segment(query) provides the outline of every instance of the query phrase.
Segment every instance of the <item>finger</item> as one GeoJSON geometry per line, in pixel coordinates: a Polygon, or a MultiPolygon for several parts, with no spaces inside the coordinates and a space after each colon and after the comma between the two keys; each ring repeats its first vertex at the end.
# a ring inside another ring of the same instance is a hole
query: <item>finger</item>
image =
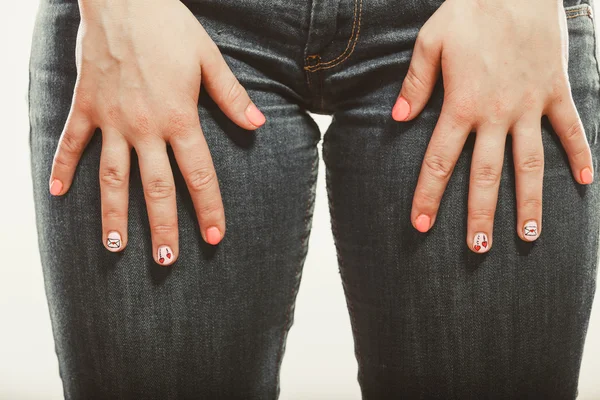
{"type": "Polygon", "coordinates": [[[49,190],[52,195],[63,195],[68,191],[72,183],[76,168],[83,152],[95,132],[95,127],[90,120],[77,106],[75,101],[73,101],[71,108],[57,146],[53,159],[49,183],[49,190]]]}
{"type": "Polygon", "coordinates": [[[442,197],[456,163],[460,155],[472,126],[454,118],[451,107],[444,103],[441,113],[424,156],[419,177],[413,198],[411,217],[414,227],[421,232],[427,232],[434,224],[442,197]]]}
{"type": "Polygon", "coordinates": [[[194,204],[202,236],[207,243],[215,245],[220,242],[225,232],[225,219],[223,205],[216,173],[214,167],[209,149],[198,120],[197,125],[189,130],[172,136],[169,141],[175,155],[179,167],[185,179],[194,204]]]}
{"type": "Polygon", "coordinates": [[[467,244],[474,252],[481,253],[489,251],[492,245],[493,237],[492,233],[503,161],[507,132],[507,128],[500,126],[488,127],[483,125],[477,133],[471,166],[468,202],[468,215],[467,244]]]}
{"type": "Polygon", "coordinates": [[[140,170],[148,214],[151,232],[154,257],[157,263],[161,265],[171,265],[178,257],[178,224],[176,204],[176,193],[173,175],[166,148],[166,143],[161,140],[152,140],[136,146],[136,151],[138,155],[140,170]]]}
{"type": "Polygon", "coordinates": [[[239,82],[232,72],[222,55],[220,50],[214,42],[210,40],[212,50],[205,53],[201,63],[202,77],[202,83],[207,92],[223,112],[235,123],[241,127],[247,129],[256,129],[265,123],[266,119],[262,113],[251,100],[245,89],[239,82]]]}
{"type": "Polygon", "coordinates": [[[417,37],[408,71],[402,85],[400,93],[392,110],[392,116],[395,121],[405,121],[410,120],[417,116],[424,108],[432,93],[437,80],[440,69],[441,61],[441,40],[422,30],[417,37]]]}
{"type": "Polygon", "coordinates": [[[544,168],[544,154],[541,133],[541,120],[539,115],[521,119],[512,129],[512,149],[514,161],[516,185],[517,215],[517,232],[521,240],[530,241],[536,240],[541,232],[543,184],[544,168]]]}
{"type": "Polygon", "coordinates": [[[593,166],[591,153],[583,125],[571,95],[570,86],[567,84],[563,90],[564,94],[550,105],[546,113],[568,156],[573,176],[578,183],[583,184],[590,184],[593,180],[593,166]]]}
{"type": "Polygon", "coordinates": [[[123,250],[127,243],[127,234],[129,187],[130,155],[131,147],[121,133],[107,129],[103,130],[99,177],[100,181],[103,239],[104,245],[109,251],[116,252],[123,250]]]}

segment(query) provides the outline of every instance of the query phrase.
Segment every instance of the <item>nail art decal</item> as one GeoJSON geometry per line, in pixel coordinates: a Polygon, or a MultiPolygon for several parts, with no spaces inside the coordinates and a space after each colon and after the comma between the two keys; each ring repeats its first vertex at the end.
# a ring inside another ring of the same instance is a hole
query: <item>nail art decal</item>
{"type": "Polygon", "coordinates": [[[112,231],[108,233],[107,238],[107,247],[113,251],[117,251],[115,250],[121,248],[121,237],[119,233],[115,231],[112,231]]]}
{"type": "Polygon", "coordinates": [[[524,237],[528,240],[532,241],[536,239],[538,235],[538,229],[537,222],[534,220],[530,220],[525,223],[524,230],[524,237]]]}
{"type": "Polygon", "coordinates": [[[477,252],[481,252],[480,253],[484,252],[488,250],[488,246],[489,244],[487,235],[484,233],[480,232],[475,234],[473,245],[473,249],[477,252]]]}
{"type": "Polygon", "coordinates": [[[172,251],[169,246],[163,245],[158,248],[158,258],[160,263],[164,265],[166,265],[170,264],[173,260],[173,255],[172,251]]]}

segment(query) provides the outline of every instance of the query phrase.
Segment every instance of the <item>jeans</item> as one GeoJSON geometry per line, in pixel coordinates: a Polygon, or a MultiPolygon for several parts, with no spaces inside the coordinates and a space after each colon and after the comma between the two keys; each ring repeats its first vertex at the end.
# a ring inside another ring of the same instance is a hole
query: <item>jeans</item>
{"type": "MultiPolygon", "coordinates": [[[[231,69],[268,120],[253,134],[233,124],[201,88],[198,112],[217,172],[227,219],[227,234],[217,247],[203,242],[190,196],[170,148],[169,153],[177,188],[181,256],[170,268],[153,262],[149,227],[136,153],[132,152],[127,248],[121,253],[109,253],[102,244],[99,173],[102,132],[97,128],[82,157],[71,190],[63,197],[52,197],[47,190],[52,159],[69,110],[77,74],[74,49],[80,17],[76,0],[42,0],[36,19],[29,69],[30,145],[37,228],[47,298],[65,399],[276,399],[280,393],[279,373],[307,249],[312,220],[321,139],[331,220],[342,282],[351,319],[362,399],[575,399],[580,365],[596,283],[600,212],[600,179],[585,188],[572,178],[566,154],[546,117],[541,118],[545,158],[543,234],[534,242],[523,242],[516,234],[515,178],[509,134],[507,141],[494,230],[494,248],[487,254],[475,254],[465,244],[469,171],[475,133],[470,135],[444,195],[435,226],[425,235],[412,227],[410,217],[412,197],[428,141],[441,111],[444,85],[439,81],[425,110],[412,122],[399,123],[391,119],[391,109],[406,74],[417,33],[442,0],[269,0],[189,0],[184,2],[218,45],[231,69]],[[323,137],[309,112],[334,116],[323,137]]],[[[590,0],[567,0],[571,90],[593,153],[594,170],[599,170],[600,76],[590,0]]]]}

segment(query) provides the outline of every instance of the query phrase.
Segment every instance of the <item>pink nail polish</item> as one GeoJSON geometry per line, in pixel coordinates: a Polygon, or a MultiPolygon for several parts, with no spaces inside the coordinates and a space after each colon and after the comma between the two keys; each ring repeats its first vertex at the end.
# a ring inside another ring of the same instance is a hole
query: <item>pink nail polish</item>
{"type": "Polygon", "coordinates": [[[50,192],[51,194],[56,196],[57,195],[60,193],[63,187],[63,185],[61,181],[57,179],[53,179],[50,185],[50,192]]]}
{"type": "Polygon", "coordinates": [[[109,231],[107,235],[107,240],[106,244],[109,250],[114,252],[118,251],[121,247],[121,235],[116,231],[109,231]]]}
{"type": "Polygon", "coordinates": [[[431,221],[430,217],[424,214],[420,214],[415,221],[415,224],[418,231],[422,232],[426,232],[429,230],[431,221]]]}
{"type": "Polygon", "coordinates": [[[589,167],[585,167],[581,172],[581,179],[584,184],[588,184],[592,183],[593,179],[593,174],[590,168],[589,167]]]}
{"type": "Polygon", "coordinates": [[[250,103],[248,107],[246,109],[245,113],[247,117],[252,124],[256,126],[260,126],[265,123],[266,119],[262,112],[258,109],[254,103],[250,103]]]}
{"type": "Polygon", "coordinates": [[[174,260],[174,256],[172,251],[170,247],[166,245],[163,245],[158,247],[158,262],[162,265],[167,265],[171,264],[174,260]]]}
{"type": "Polygon", "coordinates": [[[392,116],[394,120],[399,121],[405,121],[409,117],[411,109],[410,105],[404,97],[400,96],[397,100],[393,108],[392,112],[392,116]]]}
{"type": "Polygon", "coordinates": [[[487,252],[489,249],[489,243],[488,238],[486,234],[482,232],[479,232],[475,234],[473,244],[473,248],[476,252],[480,253],[487,252]]]}
{"type": "Polygon", "coordinates": [[[218,228],[213,226],[213,227],[208,228],[206,232],[207,242],[210,244],[215,245],[219,243],[221,239],[221,234],[218,228]]]}
{"type": "Polygon", "coordinates": [[[536,221],[534,220],[530,220],[524,223],[524,230],[523,232],[525,239],[529,241],[533,241],[537,239],[538,235],[538,226],[536,221]]]}

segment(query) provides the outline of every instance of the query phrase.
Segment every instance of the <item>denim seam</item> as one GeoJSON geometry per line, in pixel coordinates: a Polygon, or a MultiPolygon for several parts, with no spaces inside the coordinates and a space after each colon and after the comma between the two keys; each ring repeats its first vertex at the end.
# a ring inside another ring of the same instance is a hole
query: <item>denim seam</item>
{"type": "Polygon", "coordinates": [[[291,296],[286,313],[285,324],[280,337],[277,358],[277,375],[276,384],[277,398],[280,391],[280,379],[281,367],[286,344],[286,338],[291,326],[291,316],[293,311],[301,280],[303,267],[308,251],[308,238],[310,237],[312,212],[314,206],[316,194],[317,168],[319,159],[318,148],[311,169],[311,179],[309,185],[309,196],[307,200],[307,204],[304,217],[304,232],[301,238],[303,253],[300,261],[296,268],[294,276],[296,281],[292,288],[291,296]]]}
{"type": "Polygon", "coordinates": [[[332,233],[335,239],[334,243],[335,245],[338,262],[338,269],[339,271],[347,307],[351,323],[351,328],[353,333],[354,349],[358,365],[358,369],[357,378],[360,384],[363,378],[361,366],[365,364],[361,353],[359,344],[357,326],[354,309],[347,288],[347,283],[344,274],[345,266],[341,251],[338,243],[339,237],[335,215],[335,211],[333,197],[333,192],[331,189],[330,177],[327,180],[327,188],[329,208],[332,229],[332,233]]]}
{"type": "MultiPolygon", "coordinates": [[[[360,34],[362,11],[362,0],[355,0],[355,4],[352,31],[346,49],[338,56],[332,60],[324,62],[320,62],[314,65],[308,65],[304,67],[305,70],[312,71],[316,71],[322,69],[332,68],[340,64],[347,59],[353,52],[359,39],[360,34]],[[358,10],[358,19],[357,16],[357,8],[358,10]]],[[[306,60],[308,64],[308,58],[313,56],[308,56],[306,60]]]]}

